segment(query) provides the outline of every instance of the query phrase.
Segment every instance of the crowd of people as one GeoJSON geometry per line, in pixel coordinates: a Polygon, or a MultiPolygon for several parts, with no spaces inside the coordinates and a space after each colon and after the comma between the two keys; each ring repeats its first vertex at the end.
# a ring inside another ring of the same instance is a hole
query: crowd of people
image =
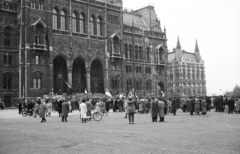
{"type": "Polygon", "coordinates": [[[93,110],[95,112],[99,112],[103,114],[108,113],[111,108],[115,112],[124,112],[124,117],[129,119],[129,124],[134,124],[134,114],[138,112],[140,114],[149,113],[150,111],[152,118],[152,122],[157,122],[159,116],[159,122],[164,122],[164,116],[168,114],[172,114],[175,116],[178,109],[182,109],[183,112],[189,112],[190,115],[204,115],[214,107],[216,112],[226,112],[230,114],[236,113],[240,113],[240,99],[237,97],[227,97],[225,96],[207,97],[153,97],[149,96],[144,98],[140,98],[132,96],[130,97],[120,97],[118,96],[114,99],[109,97],[92,99],[86,98],[77,100],[72,97],[61,98],[29,99],[23,102],[19,100],[18,108],[19,106],[19,114],[21,114],[23,109],[27,110],[32,117],[36,118],[37,114],[42,118],[41,123],[46,122],[46,116],[50,117],[53,110],[58,112],[60,117],[62,118],[62,122],[67,122],[68,114],[75,110],[79,110],[82,123],[86,123],[91,120],[93,110]]]}

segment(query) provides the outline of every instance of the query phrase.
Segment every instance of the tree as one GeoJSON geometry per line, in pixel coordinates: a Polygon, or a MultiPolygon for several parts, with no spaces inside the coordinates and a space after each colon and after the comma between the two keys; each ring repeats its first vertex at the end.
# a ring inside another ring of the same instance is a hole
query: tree
{"type": "Polygon", "coordinates": [[[232,96],[233,94],[233,92],[226,91],[224,95],[227,96],[232,96]]]}
{"type": "Polygon", "coordinates": [[[240,86],[238,85],[237,84],[233,90],[233,92],[232,92],[234,96],[236,96],[240,97],[240,86]]]}

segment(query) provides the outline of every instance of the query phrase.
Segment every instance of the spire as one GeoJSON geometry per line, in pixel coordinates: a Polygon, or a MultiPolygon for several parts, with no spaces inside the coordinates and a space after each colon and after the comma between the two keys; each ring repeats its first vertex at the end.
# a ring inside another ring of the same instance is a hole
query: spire
{"type": "Polygon", "coordinates": [[[179,42],[179,37],[178,35],[177,47],[175,48],[180,49],[181,49],[180,40],[179,42]]]}
{"type": "Polygon", "coordinates": [[[164,25],[164,33],[166,33],[166,27],[164,25]]]}
{"type": "Polygon", "coordinates": [[[198,46],[197,39],[196,39],[195,52],[199,52],[199,47],[198,46]]]}

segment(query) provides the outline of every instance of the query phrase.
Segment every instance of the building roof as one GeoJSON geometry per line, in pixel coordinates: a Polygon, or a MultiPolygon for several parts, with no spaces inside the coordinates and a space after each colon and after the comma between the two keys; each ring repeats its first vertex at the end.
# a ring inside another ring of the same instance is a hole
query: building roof
{"type": "Polygon", "coordinates": [[[134,23],[134,26],[144,30],[148,30],[148,26],[147,26],[145,21],[144,20],[141,15],[139,15],[127,12],[123,12],[123,24],[125,25],[132,26],[134,23]]]}
{"type": "MultiPolygon", "coordinates": [[[[181,61],[184,60],[185,61],[198,62],[197,58],[195,54],[196,53],[187,52],[183,50],[182,49],[182,54],[181,61]]],[[[168,53],[168,60],[169,62],[173,62],[177,57],[176,56],[176,50],[175,50],[172,52],[168,53]]]]}

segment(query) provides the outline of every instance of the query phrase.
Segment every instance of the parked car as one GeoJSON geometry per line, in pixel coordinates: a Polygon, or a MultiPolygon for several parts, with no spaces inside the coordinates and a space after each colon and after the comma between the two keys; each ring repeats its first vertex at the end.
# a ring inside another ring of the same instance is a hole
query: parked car
{"type": "Polygon", "coordinates": [[[5,108],[5,106],[4,102],[0,99],[0,108],[3,109],[5,108]]]}

